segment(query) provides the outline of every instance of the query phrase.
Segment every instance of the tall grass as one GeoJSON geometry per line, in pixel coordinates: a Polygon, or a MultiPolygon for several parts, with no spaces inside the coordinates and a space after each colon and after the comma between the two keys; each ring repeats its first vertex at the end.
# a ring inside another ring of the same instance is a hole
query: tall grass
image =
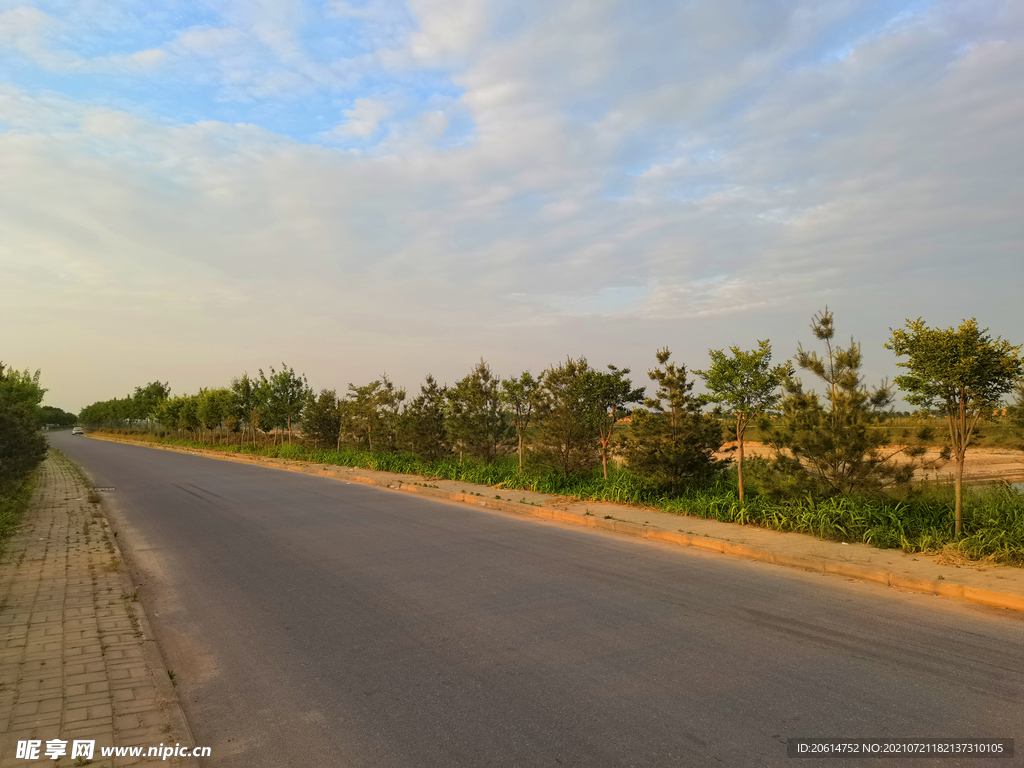
{"type": "Polygon", "coordinates": [[[898,548],[908,552],[934,551],[952,544],[963,556],[1024,566],[1024,494],[1006,485],[967,488],[964,501],[963,534],[957,539],[953,527],[953,494],[950,485],[926,484],[900,498],[847,495],[822,499],[803,496],[777,501],[750,488],[744,504],[739,503],[735,475],[726,475],[710,485],[691,485],[674,494],[621,468],[614,468],[606,481],[599,471],[562,478],[561,474],[535,469],[520,473],[515,460],[501,460],[487,466],[471,461],[446,460],[426,463],[406,454],[378,454],[354,448],[320,449],[299,445],[227,445],[133,433],[131,437],[165,444],[259,455],[276,458],[374,470],[575,497],[579,499],[650,507],[666,512],[813,535],[823,539],[864,543],[883,548],[898,548]]]}

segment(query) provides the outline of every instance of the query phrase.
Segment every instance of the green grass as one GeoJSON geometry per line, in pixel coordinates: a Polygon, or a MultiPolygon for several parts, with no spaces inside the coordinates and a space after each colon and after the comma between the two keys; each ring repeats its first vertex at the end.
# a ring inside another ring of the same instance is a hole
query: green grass
{"type": "Polygon", "coordinates": [[[672,495],[648,481],[617,467],[605,481],[600,471],[563,478],[558,473],[534,470],[521,473],[511,457],[486,466],[475,462],[451,460],[424,462],[406,454],[376,454],[355,448],[325,450],[299,445],[224,445],[149,435],[132,435],[137,438],[177,446],[210,449],[412,475],[521,490],[629,505],[652,507],[665,512],[802,533],[830,540],[865,543],[881,548],[898,548],[908,552],[934,551],[953,545],[964,557],[1024,566],[1024,494],[1008,486],[978,486],[965,489],[963,533],[958,539],[953,532],[953,489],[947,484],[925,484],[899,498],[844,496],[822,499],[807,497],[773,500],[750,487],[744,504],[739,503],[735,475],[726,475],[713,485],[694,485],[672,495]]]}
{"type": "Polygon", "coordinates": [[[29,473],[19,480],[0,488],[0,559],[4,555],[10,537],[15,533],[30,502],[36,485],[38,469],[29,473]]]}

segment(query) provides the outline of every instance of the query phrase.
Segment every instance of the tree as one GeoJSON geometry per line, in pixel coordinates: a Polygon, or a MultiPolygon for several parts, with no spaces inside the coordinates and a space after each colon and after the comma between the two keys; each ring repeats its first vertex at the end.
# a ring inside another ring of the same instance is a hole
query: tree
{"type": "Polygon", "coordinates": [[[59,408],[47,405],[43,405],[39,410],[39,426],[50,427],[48,426],[65,427],[75,426],[79,418],[74,414],[66,412],[59,408]]]}
{"type": "Polygon", "coordinates": [[[469,374],[447,391],[449,410],[447,424],[452,443],[482,461],[487,466],[503,452],[511,431],[508,417],[501,396],[501,382],[492,372],[487,363],[482,359],[469,374]]]}
{"type": "Polygon", "coordinates": [[[599,455],[598,445],[599,427],[602,416],[594,385],[593,371],[584,356],[576,360],[569,358],[563,363],[545,370],[541,380],[538,452],[542,460],[560,470],[564,479],[570,473],[589,469],[596,465],[599,455]]]}
{"type": "Polygon", "coordinates": [[[519,472],[523,471],[524,436],[529,425],[541,392],[541,382],[536,379],[528,372],[523,372],[518,378],[502,380],[501,398],[509,415],[509,419],[516,434],[518,445],[519,472]]]}
{"type": "Polygon", "coordinates": [[[955,534],[960,535],[962,528],[962,491],[963,471],[966,452],[979,421],[989,414],[1014,387],[1024,372],[1020,356],[1022,345],[1014,346],[998,337],[994,339],[988,335],[988,329],[979,329],[976,319],[964,320],[958,328],[929,328],[922,319],[906,320],[906,328],[893,331],[888,347],[899,357],[907,357],[898,366],[907,370],[907,374],[896,377],[895,382],[905,394],[907,402],[927,408],[937,405],[944,409],[949,431],[951,451],[957,464],[955,488],[955,534]]]}
{"type": "Polygon", "coordinates": [[[342,419],[342,415],[338,397],[335,390],[322,389],[318,396],[309,391],[303,413],[302,427],[304,435],[315,443],[319,448],[334,447],[340,450],[342,419]]]}
{"type": "Polygon", "coordinates": [[[161,402],[154,413],[154,419],[160,424],[168,429],[177,431],[181,429],[181,414],[184,398],[180,396],[176,397],[171,397],[161,402]]]}
{"type": "Polygon", "coordinates": [[[289,445],[292,437],[292,424],[300,419],[310,389],[304,375],[299,375],[283,363],[281,371],[277,371],[271,366],[269,378],[260,368],[260,387],[264,390],[266,399],[266,408],[270,417],[270,426],[287,428],[289,445]]]}
{"type": "Polygon", "coordinates": [[[704,480],[716,473],[723,464],[713,457],[723,442],[720,421],[702,413],[700,400],[691,393],[694,383],[688,376],[685,366],[670,363],[671,351],[665,347],[655,354],[660,367],[650,370],[647,375],[659,385],[655,396],[644,401],[647,411],[633,410],[629,434],[623,442],[623,453],[630,471],[668,485],[672,494],[683,480],[704,480]]]}
{"type": "Polygon", "coordinates": [[[139,420],[148,420],[153,419],[160,404],[170,396],[169,383],[154,381],[143,387],[136,387],[135,392],[131,397],[133,414],[133,418],[139,420]]]}
{"type": "Polygon", "coordinates": [[[40,384],[40,372],[31,375],[28,370],[22,372],[6,367],[0,361],[0,490],[18,482],[45,458],[48,443],[39,430],[40,404],[46,391],[40,384]]]}
{"type": "Polygon", "coordinates": [[[795,358],[799,368],[809,371],[825,383],[826,389],[822,399],[813,391],[804,392],[801,380],[791,377],[784,384],[785,395],[781,403],[782,417],[770,423],[762,421],[766,441],[776,452],[773,468],[778,478],[792,486],[791,490],[832,495],[854,491],[874,492],[891,485],[908,483],[919,465],[913,461],[897,463],[896,459],[902,454],[912,458],[922,456],[928,431],[925,426],[916,443],[891,448],[887,433],[876,424],[893,400],[892,386],[885,382],[872,390],[863,385],[861,346],[852,340],[846,349],[834,344],[834,316],[826,309],[812,318],[811,331],[825,345],[825,356],[806,351],[800,344],[795,358]]]}
{"type": "Polygon", "coordinates": [[[203,389],[196,397],[195,413],[200,426],[211,431],[211,441],[214,437],[215,430],[233,419],[233,414],[235,410],[234,396],[232,390],[225,388],[203,389]]]}
{"type": "Polygon", "coordinates": [[[395,387],[385,373],[381,378],[361,387],[349,383],[349,393],[344,410],[345,422],[344,430],[358,440],[366,439],[368,450],[374,451],[374,436],[377,435],[378,450],[382,447],[393,447],[400,406],[406,396],[405,390],[395,387]]]}
{"type": "Polygon", "coordinates": [[[705,371],[696,371],[704,380],[709,393],[700,401],[723,406],[735,414],[736,422],[738,491],[740,502],[744,497],[743,460],[744,456],[744,433],[751,420],[764,412],[777,406],[781,397],[779,388],[794,372],[789,362],[771,367],[771,348],[768,340],[758,341],[758,349],[746,352],[734,346],[729,348],[731,354],[727,355],[724,350],[708,350],[712,365],[705,371]]]}
{"type": "Polygon", "coordinates": [[[410,402],[401,415],[400,428],[403,443],[408,445],[412,453],[425,461],[438,461],[450,454],[447,423],[448,387],[439,385],[432,375],[428,375],[421,387],[420,394],[410,402]]]}
{"type": "Polygon", "coordinates": [[[608,455],[615,427],[618,421],[629,414],[627,405],[642,402],[644,398],[644,387],[633,389],[631,380],[624,378],[630,373],[629,369],[619,369],[612,365],[608,365],[610,373],[592,372],[592,386],[596,405],[601,415],[598,420],[598,430],[604,480],[608,480],[608,455]]]}
{"type": "Polygon", "coordinates": [[[243,437],[246,424],[251,432],[254,446],[256,442],[256,431],[260,424],[260,415],[264,405],[265,388],[261,389],[260,382],[250,378],[246,372],[243,376],[231,379],[231,390],[234,396],[235,410],[235,418],[243,427],[243,437]]]}

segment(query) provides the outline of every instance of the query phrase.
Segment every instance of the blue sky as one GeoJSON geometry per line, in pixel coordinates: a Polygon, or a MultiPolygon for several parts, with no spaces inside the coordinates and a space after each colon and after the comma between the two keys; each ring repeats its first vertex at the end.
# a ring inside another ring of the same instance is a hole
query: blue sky
{"type": "Polygon", "coordinates": [[[502,374],[543,367],[570,354],[645,371],[662,345],[696,369],[705,365],[707,349],[771,338],[781,358],[808,341],[810,316],[828,303],[842,333],[863,341],[871,380],[896,372],[882,341],[908,316],[950,326],[971,315],[1003,337],[1024,341],[1020,304],[1024,152],[1024,13],[1020,3],[992,0],[945,2],[582,1],[384,0],[149,2],[0,2],[0,306],[4,306],[3,360],[19,367],[42,368],[55,404],[76,408],[159,377],[179,392],[224,383],[233,375],[284,360],[307,373],[315,386],[339,387],[387,373],[412,388],[428,373],[450,382],[483,356],[502,374]],[[119,365],[98,364],[96,350],[119,350],[119,365]]]}

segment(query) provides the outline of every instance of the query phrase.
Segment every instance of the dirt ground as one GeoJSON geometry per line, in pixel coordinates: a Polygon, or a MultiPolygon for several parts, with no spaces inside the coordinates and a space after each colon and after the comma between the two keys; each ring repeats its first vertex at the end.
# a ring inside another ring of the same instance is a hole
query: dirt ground
{"type": "MultiPolygon", "coordinates": [[[[964,469],[964,482],[977,483],[1004,481],[1012,483],[1024,482],[1024,451],[1014,450],[1006,448],[979,448],[968,448],[964,469]]],[[[955,462],[951,461],[932,464],[939,454],[939,448],[932,449],[922,458],[931,466],[919,471],[915,479],[924,480],[952,480],[956,467],[955,462]]],[[[757,456],[770,457],[773,453],[770,448],[760,443],[752,442],[744,442],[745,456],[757,456]]],[[[727,442],[718,456],[722,458],[735,456],[735,451],[728,451],[737,444],[727,442]]]]}

